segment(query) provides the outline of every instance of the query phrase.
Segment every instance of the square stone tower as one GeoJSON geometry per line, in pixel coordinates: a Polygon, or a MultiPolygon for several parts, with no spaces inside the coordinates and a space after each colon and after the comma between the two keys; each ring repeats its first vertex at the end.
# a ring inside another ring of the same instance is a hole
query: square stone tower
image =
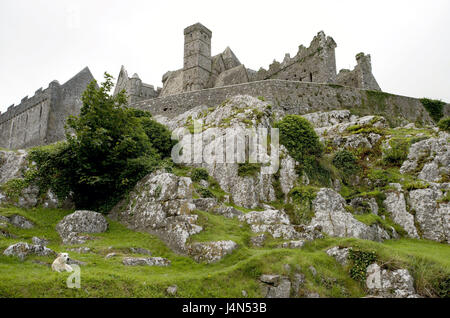
{"type": "Polygon", "coordinates": [[[183,78],[183,91],[192,91],[207,88],[207,84],[211,73],[211,42],[212,32],[200,23],[197,23],[184,29],[184,55],[183,78]]]}

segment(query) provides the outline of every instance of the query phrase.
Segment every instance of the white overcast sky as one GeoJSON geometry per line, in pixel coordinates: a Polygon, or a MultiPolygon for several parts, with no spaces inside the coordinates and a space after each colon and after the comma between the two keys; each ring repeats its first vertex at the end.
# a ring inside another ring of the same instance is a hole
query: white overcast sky
{"type": "Polygon", "coordinates": [[[229,46],[245,66],[257,70],[262,66],[266,68],[275,59],[281,62],[286,52],[295,55],[300,44],[309,45],[314,35],[321,30],[333,37],[338,46],[336,50],[337,68],[353,68],[356,63],[355,56],[360,51],[371,54],[374,75],[384,91],[415,97],[428,97],[450,101],[450,0],[378,0],[374,1],[352,0],[309,1],[260,0],[256,1],[244,0],[209,1],[191,0],[178,1],[96,0],[83,1],[49,0],[0,0],[0,111],[4,112],[10,104],[18,104],[25,95],[32,96],[37,89],[56,79],[62,84],[87,65],[97,80],[102,80],[105,70],[117,78],[121,65],[125,65],[130,76],[136,72],[145,83],[161,86],[162,75],[167,71],[181,68],[183,56],[183,28],[199,21],[212,31],[212,55],[217,54],[229,46]]]}

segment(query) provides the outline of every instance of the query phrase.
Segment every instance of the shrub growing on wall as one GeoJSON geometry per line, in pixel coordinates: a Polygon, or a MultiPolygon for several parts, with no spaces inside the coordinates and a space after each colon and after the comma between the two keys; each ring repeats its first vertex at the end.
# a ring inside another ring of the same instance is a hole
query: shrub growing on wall
{"type": "Polygon", "coordinates": [[[443,116],[443,108],[445,104],[443,101],[424,98],[420,99],[420,100],[424,107],[428,112],[431,118],[437,123],[443,116]]]}

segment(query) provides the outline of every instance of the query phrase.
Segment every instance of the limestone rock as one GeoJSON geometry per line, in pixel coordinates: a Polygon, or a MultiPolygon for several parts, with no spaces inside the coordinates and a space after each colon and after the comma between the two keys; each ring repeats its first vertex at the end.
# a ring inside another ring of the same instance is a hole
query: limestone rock
{"type": "Polygon", "coordinates": [[[375,198],[356,197],[350,201],[350,205],[352,206],[355,211],[355,213],[360,214],[372,213],[378,216],[378,212],[379,208],[375,198]]]}
{"type": "Polygon", "coordinates": [[[261,275],[260,280],[263,284],[262,288],[266,298],[290,298],[291,283],[287,277],[283,277],[279,275],[261,275]]]}
{"type": "MultiPolygon", "coordinates": [[[[383,203],[386,209],[391,215],[393,221],[403,227],[410,237],[419,238],[417,231],[414,224],[414,216],[406,210],[406,203],[405,198],[403,193],[398,191],[394,192],[390,192],[386,193],[386,198],[383,203]]],[[[396,185],[401,188],[399,184],[396,185]]]]}
{"type": "Polygon", "coordinates": [[[210,211],[216,214],[221,215],[227,218],[231,218],[238,217],[244,214],[243,213],[243,212],[233,207],[224,205],[221,205],[210,211]]]}
{"type": "Polygon", "coordinates": [[[267,238],[268,237],[264,234],[263,234],[253,237],[250,238],[250,245],[253,247],[261,247],[263,246],[265,241],[267,238]]]}
{"type": "Polygon", "coordinates": [[[9,218],[9,222],[13,225],[22,229],[30,229],[34,228],[34,224],[30,221],[25,218],[25,217],[18,215],[14,215],[10,217],[9,218]]]}
{"type": "Polygon", "coordinates": [[[148,250],[144,248],[138,248],[140,247],[134,248],[136,247],[132,247],[129,249],[131,253],[139,254],[152,255],[152,253],[148,250]]]}
{"type": "Polygon", "coordinates": [[[211,211],[218,203],[216,199],[214,198],[201,198],[197,199],[194,199],[193,202],[196,207],[196,209],[203,211],[211,211]]]}
{"type": "Polygon", "coordinates": [[[414,281],[408,270],[404,269],[400,269],[393,271],[383,269],[382,270],[378,264],[374,263],[369,266],[366,271],[367,275],[366,286],[370,293],[378,296],[389,298],[404,298],[418,296],[415,294],[414,281]]]}
{"type": "Polygon", "coordinates": [[[186,254],[187,251],[186,244],[187,239],[192,235],[200,232],[203,228],[196,223],[198,216],[191,214],[195,209],[192,198],[193,185],[191,179],[186,177],[179,177],[173,174],[160,170],[146,176],[135,186],[134,190],[130,193],[128,202],[120,202],[110,213],[110,217],[119,221],[131,229],[145,231],[158,236],[171,248],[178,253],[186,254]]]}
{"type": "Polygon", "coordinates": [[[450,145],[448,142],[448,134],[434,138],[428,138],[430,139],[420,141],[411,145],[407,159],[402,165],[400,169],[400,173],[413,173],[418,171],[418,178],[431,182],[439,182],[443,176],[448,176],[450,173],[450,145]]]}
{"type": "Polygon", "coordinates": [[[306,281],[305,275],[300,273],[295,273],[294,276],[294,278],[292,282],[292,288],[294,292],[294,295],[298,295],[300,288],[306,281]]]}
{"type": "Polygon", "coordinates": [[[256,233],[269,233],[275,238],[291,239],[295,239],[300,237],[299,233],[295,231],[294,227],[290,223],[288,216],[284,212],[276,210],[266,210],[264,211],[253,211],[243,215],[239,217],[239,221],[245,222],[250,225],[252,231],[256,233]]]}
{"type": "MultiPolygon", "coordinates": [[[[421,189],[410,191],[409,196],[409,204],[411,210],[415,211],[415,219],[420,227],[423,238],[441,242],[445,242],[450,243],[450,203],[440,202],[437,201],[443,197],[443,191],[437,188],[431,187],[427,189],[421,189]]],[[[447,187],[447,192],[449,191],[447,187]]]]}
{"type": "Polygon", "coordinates": [[[344,123],[349,123],[356,120],[356,116],[351,114],[349,110],[333,110],[335,111],[323,112],[317,112],[301,115],[310,122],[315,128],[324,127],[328,127],[344,123]]]}
{"type": "Polygon", "coordinates": [[[105,218],[102,214],[96,212],[84,210],[78,210],[73,213],[66,216],[57,224],[56,229],[65,244],[82,244],[83,238],[79,236],[79,233],[101,233],[106,231],[108,227],[108,224],[105,218]],[[82,243],[78,243],[79,240],[82,243]]]}
{"type": "Polygon", "coordinates": [[[313,202],[314,216],[311,222],[311,225],[320,225],[325,233],[334,237],[354,237],[364,239],[379,241],[389,238],[389,234],[385,231],[376,225],[371,227],[355,219],[352,214],[345,210],[345,201],[338,193],[331,189],[327,188],[321,188],[313,202]]]}
{"type": "Polygon", "coordinates": [[[348,259],[350,248],[341,248],[337,246],[327,250],[326,253],[330,256],[336,259],[337,263],[338,261],[342,266],[346,266],[348,263],[348,259]]]}
{"type": "Polygon", "coordinates": [[[303,247],[305,243],[306,242],[302,240],[298,240],[296,241],[291,241],[282,243],[281,246],[282,248],[295,249],[299,249],[303,247]]]}
{"type": "Polygon", "coordinates": [[[19,242],[8,247],[3,253],[4,255],[9,256],[15,256],[23,260],[28,256],[30,255],[45,256],[52,256],[56,255],[56,253],[50,249],[41,245],[34,245],[22,242],[19,242]]]}
{"type": "Polygon", "coordinates": [[[215,242],[208,242],[194,243],[189,246],[189,255],[193,257],[195,261],[199,262],[214,263],[219,261],[227,255],[231,254],[233,250],[237,248],[237,244],[232,241],[219,241],[215,242]]]}
{"type": "Polygon", "coordinates": [[[168,260],[164,258],[159,257],[141,258],[126,257],[122,260],[123,265],[130,266],[162,266],[160,267],[170,266],[171,262],[168,260]]]}
{"type": "Polygon", "coordinates": [[[12,179],[19,178],[23,178],[22,170],[26,167],[27,161],[27,152],[23,150],[15,151],[10,151],[0,150],[0,184],[3,184],[12,179]]]}
{"type": "Polygon", "coordinates": [[[40,245],[44,246],[48,245],[49,241],[45,239],[37,237],[32,237],[32,243],[35,245],[40,245]]]}

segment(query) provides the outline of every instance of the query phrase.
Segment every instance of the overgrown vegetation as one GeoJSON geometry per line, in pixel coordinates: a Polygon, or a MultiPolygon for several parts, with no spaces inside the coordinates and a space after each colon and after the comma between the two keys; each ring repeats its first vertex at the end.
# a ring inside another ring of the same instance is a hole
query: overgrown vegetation
{"type": "Polygon", "coordinates": [[[335,153],[335,154],[332,161],[333,165],[346,175],[351,175],[357,171],[358,171],[357,159],[354,154],[350,152],[347,150],[342,150],[335,153]]]}
{"type": "Polygon", "coordinates": [[[261,163],[252,163],[247,162],[243,163],[239,163],[238,166],[238,175],[241,177],[256,176],[260,171],[261,167],[261,163]]]}
{"type": "Polygon", "coordinates": [[[366,270],[368,266],[376,261],[377,257],[376,253],[372,251],[371,252],[363,251],[355,249],[349,249],[349,258],[352,263],[350,270],[350,276],[354,279],[363,283],[366,278],[366,270]]]}
{"type": "Polygon", "coordinates": [[[309,224],[314,216],[314,211],[312,205],[313,200],[316,198],[317,193],[319,189],[311,186],[299,186],[294,188],[290,191],[289,195],[292,199],[293,204],[285,204],[285,210],[289,217],[292,224],[309,224]]]}
{"type": "Polygon", "coordinates": [[[434,100],[426,98],[421,98],[420,101],[424,107],[428,112],[431,118],[437,123],[443,116],[443,108],[445,104],[443,101],[439,100],[434,100]]]}
{"type": "Polygon", "coordinates": [[[105,72],[105,81],[98,87],[95,81],[89,84],[82,97],[83,104],[79,117],[70,117],[67,121],[66,131],[67,141],[54,146],[42,147],[31,150],[30,159],[36,163],[36,181],[43,192],[50,188],[61,198],[72,193],[77,208],[86,208],[101,211],[107,211],[119,201],[127,191],[133,187],[137,181],[150,172],[157,168],[164,158],[168,157],[173,144],[170,131],[162,125],[151,119],[150,113],[126,107],[127,103],[125,90],[114,96],[110,95],[110,91],[113,86],[112,77],[105,72]]]}
{"type": "Polygon", "coordinates": [[[440,120],[437,125],[438,126],[440,130],[448,132],[450,132],[450,117],[445,117],[440,120]]]}
{"type": "Polygon", "coordinates": [[[202,168],[194,168],[191,173],[191,178],[194,182],[198,182],[202,180],[206,180],[207,181],[209,177],[208,171],[206,169],[202,168]]]}

